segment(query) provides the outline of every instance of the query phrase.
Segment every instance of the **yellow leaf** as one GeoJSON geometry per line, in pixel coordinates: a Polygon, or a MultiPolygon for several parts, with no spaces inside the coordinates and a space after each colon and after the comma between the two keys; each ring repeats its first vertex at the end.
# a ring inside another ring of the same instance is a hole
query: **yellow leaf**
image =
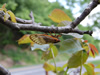
{"type": "Polygon", "coordinates": [[[71,21],[70,17],[63,11],[59,9],[54,9],[50,15],[48,17],[52,20],[57,23],[59,23],[63,21],[71,21]]]}
{"type": "Polygon", "coordinates": [[[3,11],[3,8],[0,8],[0,11],[3,11]]]}
{"type": "Polygon", "coordinates": [[[12,22],[16,23],[16,18],[13,12],[9,10],[9,11],[6,12],[10,15],[11,19],[12,22]]]}
{"type": "Polygon", "coordinates": [[[95,72],[95,75],[100,75],[100,72],[95,72]]]}
{"type": "Polygon", "coordinates": [[[32,46],[34,43],[29,37],[31,35],[27,34],[25,35],[18,40],[18,44],[22,44],[31,43],[32,46]]]}
{"type": "Polygon", "coordinates": [[[95,75],[94,68],[91,64],[85,64],[83,65],[87,71],[85,74],[82,75],[95,75]]]}
{"type": "Polygon", "coordinates": [[[89,49],[88,45],[86,45],[81,48],[84,48],[87,52],[89,49]]]}
{"type": "Polygon", "coordinates": [[[6,4],[7,3],[3,4],[2,8],[4,9],[6,5],[6,4]]]}
{"type": "Polygon", "coordinates": [[[2,8],[5,13],[7,12],[6,7],[5,9],[6,4],[7,3],[3,4],[2,8]]]}
{"type": "Polygon", "coordinates": [[[92,68],[93,70],[95,68],[94,64],[90,63],[87,64],[90,65],[92,68]]]}
{"type": "Polygon", "coordinates": [[[55,71],[55,67],[53,65],[49,64],[46,62],[45,62],[43,66],[43,68],[47,71],[55,71]]]}
{"type": "MultiPolygon", "coordinates": [[[[100,72],[95,72],[94,75],[100,75],[100,72]]],[[[82,74],[84,75],[90,75],[86,72],[84,73],[82,74]]]]}
{"type": "Polygon", "coordinates": [[[8,13],[5,13],[4,17],[4,21],[8,20],[9,16],[10,17],[8,13]]]}
{"type": "Polygon", "coordinates": [[[34,44],[34,42],[31,42],[31,46],[35,45],[34,44]]]}
{"type": "Polygon", "coordinates": [[[84,48],[88,53],[89,51],[89,56],[94,57],[95,57],[95,54],[92,53],[90,49],[88,44],[86,43],[82,43],[83,47],[81,48],[84,48]]]}
{"type": "Polygon", "coordinates": [[[87,44],[87,46],[83,46],[84,49],[88,52],[89,50],[89,55],[89,56],[94,57],[95,57],[95,54],[92,53],[91,50],[90,51],[88,46],[87,44]]]}
{"type": "Polygon", "coordinates": [[[90,49],[89,54],[90,56],[94,58],[95,58],[95,53],[93,54],[90,49]]]}
{"type": "Polygon", "coordinates": [[[68,21],[63,21],[61,22],[57,25],[58,27],[70,25],[69,24],[72,22],[68,21]]]}
{"type": "Polygon", "coordinates": [[[93,44],[89,43],[89,45],[93,51],[95,51],[98,55],[99,53],[97,49],[93,44]]]}
{"type": "Polygon", "coordinates": [[[5,8],[6,4],[7,3],[3,4],[2,8],[0,8],[0,10],[5,12],[4,19],[4,21],[8,20],[9,16],[10,17],[8,13],[7,14],[7,9],[5,8]]]}

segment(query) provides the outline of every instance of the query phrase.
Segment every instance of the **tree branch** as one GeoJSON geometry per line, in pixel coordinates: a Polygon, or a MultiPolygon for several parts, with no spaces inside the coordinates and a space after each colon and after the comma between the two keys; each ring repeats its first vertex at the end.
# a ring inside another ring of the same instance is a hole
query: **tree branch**
{"type": "Polygon", "coordinates": [[[32,24],[32,20],[26,20],[16,17],[16,21],[19,23],[26,24],[32,24]]]}
{"type": "Polygon", "coordinates": [[[87,7],[80,16],[76,19],[70,24],[71,26],[71,28],[75,28],[82,20],[84,20],[87,15],[89,15],[90,12],[100,3],[99,0],[93,0],[87,7]]]}
{"type": "Polygon", "coordinates": [[[77,33],[81,35],[86,34],[90,34],[88,35],[92,36],[93,31],[82,31],[74,29],[72,29],[71,33],[77,33]]]}
{"type": "Polygon", "coordinates": [[[0,75],[11,75],[11,73],[1,65],[0,66],[0,75]]]}
{"type": "Polygon", "coordinates": [[[34,18],[32,13],[31,11],[31,15],[30,15],[32,19],[33,20],[24,20],[16,17],[16,19],[18,23],[13,23],[9,20],[8,20],[4,22],[3,16],[1,17],[0,18],[0,23],[5,25],[15,30],[28,30],[37,31],[49,33],[49,32],[54,33],[52,32],[59,33],[72,33],[87,34],[92,35],[92,31],[87,31],[73,30],[73,28],[75,28],[88,14],[99,4],[99,0],[93,0],[83,12],[82,14],[69,25],[61,27],[49,26],[41,26],[41,24],[39,23],[34,22],[34,18]]]}

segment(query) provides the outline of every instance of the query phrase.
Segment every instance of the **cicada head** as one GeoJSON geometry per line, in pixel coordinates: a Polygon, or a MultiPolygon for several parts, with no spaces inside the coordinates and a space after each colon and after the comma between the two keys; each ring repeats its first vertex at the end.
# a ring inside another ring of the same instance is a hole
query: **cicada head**
{"type": "Polygon", "coordinates": [[[59,39],[54,37],[53,39],[53,43],[57,43],[61,41],[59,39]]]}

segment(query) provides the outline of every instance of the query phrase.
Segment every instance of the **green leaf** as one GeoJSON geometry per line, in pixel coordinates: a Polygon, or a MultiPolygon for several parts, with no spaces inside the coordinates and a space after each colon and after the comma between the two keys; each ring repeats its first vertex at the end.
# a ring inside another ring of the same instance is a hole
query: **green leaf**
{"type": "Polygon", "coordinates": [[[64,64],[62,68],[65,69],[63,68],[67,67],[67,64],[64,64]]]}
{"type": "Polygon", "coordinates": [[[83,65],[87,71],[86,73],[88,73],[83,75],[95,75],[94,68],[89,64],[85,64],[83,65]]]}
{"type": "Polygon", "coordinates": [[[40,50],[45,51],[49,48],[49,44],[45,44],[41,45],[37,44],[34,44],[31,48],[32,52],[34,50],[40,50]]]}
{"type": "Polygon", "coordinates": [[[79,51],[73,54],[68,61],[68,68],[75,68],[80,66],[85,63],[88,57],[88,55],[86,51],[84,50],[80,50],[82,51],[79,51]]]}
{"type": "Polygon", "coordinates": [[[100,64],[95,67],[96,68],[100,68],[100,64]]]}
{"type": "Polygon", "coordinates": [[[50,44],[50,48],[48,49],[53,50],[54,56],[55,58],[58,54],[58,48],[57,50],[56,46],[53,45],[55,44],[50,44]]]}
{"type": "MultiPolygon", "coordinates": [[[[100,75],[100,72],[95,72],[95,74],[93,75],[100,75]]],[[[86,71],[83,75],[89,75],[86,71]]]]}
{"type": "Polygon", "coordinates": [[[59,75],[64,75],[65,71],[62,71],[57,74],[59,75]]]}
{"type": "Polygon", "coordinates": [[[55,67],[53,65],[49,64],[46,62],[45,62],[43,66],[43,68],[47,71],[55,71],[55,67]]]}
{"type": "Polygon", "coordinates": [[[57,67],[57,71],[64,71],[64,68],[68,67],[67,66],[67,64],[65,64],[61,67],[57,67]]]}
{"type": "Polygon", "coordinates": [[[58,54],[58,49],[56,48],[57,47],[52,44],[50,44],[50,46],[47,51],[43,52],[42,59],[46,60],[54,58],[53,57],[52,52],[53,50],[54,56],[55,58],[58,54]],[[52,51],[51,52],[51,50],[52,50],[52,51]]]}
{"type": "Polygon", "coordinates": [[[70,35],[74,37],[75,38],[82,38],[84,36],[77,33],[69,33],[65,34],[65,33],[62,35],[70,35]]]}
{"type": "Polygon", "coordinates": [[[83,75],[87,75],[87,72],[86,72],[84,73],[83,74],[83,75]]]}
{"type": "Polygon", "coordinates": [[[80,39],[74,38],[70,39],[67,39],[63,41],[60,42],[60,49],[59,47],[60,52],[68,53],[69,54],[74,53],[78,51],[83,50],[83,49],[81,45],[80,39]]]}
{"type": "Polygon", "coordinates": [[[95,72],[95,75],[100,75],[100,72],[95,72]]]}
{"type": "MultiPolygon", "coordinates": [[[[76,38],[70,35],[66,35],[65,33],[61,33],[63,34],[62,37],[63,40],[71,39],[76,38]]],[[[62,42],[63,41],[59,42],[62,43],[62,42]]]]}

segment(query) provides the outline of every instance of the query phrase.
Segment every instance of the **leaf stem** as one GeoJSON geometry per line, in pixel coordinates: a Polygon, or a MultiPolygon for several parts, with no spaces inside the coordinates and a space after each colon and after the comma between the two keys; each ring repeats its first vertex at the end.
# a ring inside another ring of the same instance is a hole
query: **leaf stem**
{"type": "Polygon", "coordinates": [[[80,71],[80,75],[81,75],[82,70],[83,58],[83,52],[82,50],[81,60],[82,58],[81,62],[80,71]]]}
{"type": "Polygon", "coordinates": [[[51,50],[52,54],[55,67],[56,70],[56,74],[58,75],[57,66],[56,67],[56,62],[54,58],[54,54],[52,48],[51,50]]]}
{"type": "Polygon", "coordinates": [[[82,64],[80,67],[80,75],[81,75],[82,69],[82,64]]]}
{"type": "Polygon", "coordinates": [[[67,75],[68,69],[69,69],[68,66],[64,74],[65,75],[67,75]]]}

